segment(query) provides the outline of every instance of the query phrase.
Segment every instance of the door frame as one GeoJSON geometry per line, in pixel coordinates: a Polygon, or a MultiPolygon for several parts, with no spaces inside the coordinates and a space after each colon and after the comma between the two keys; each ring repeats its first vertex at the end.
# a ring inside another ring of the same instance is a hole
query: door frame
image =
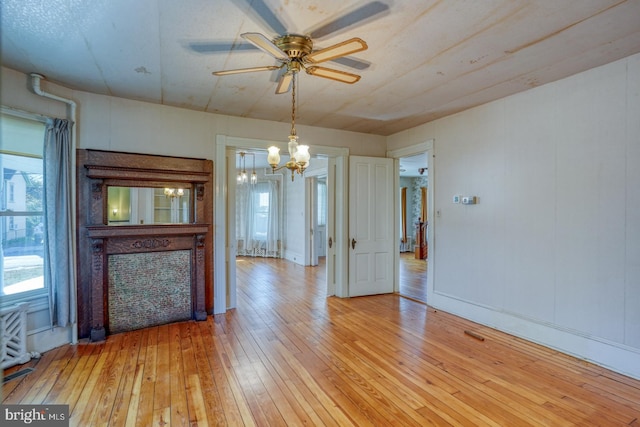
{"type": "MultiPolygon", "coordinates": [[[[235,244],[229,237],[230,224],[228,212],[228,203],[235,202],[235,186],[228,183],[235,178],[235,171],[231,171],[229,164],[235,165],[235,151],[239,148],[256,148],[265,150],[270,146],[275,145],[285,152],[289,152],[286,143],[281,141],[267,141],[261,139],[234,137],[217,133],[214,157],[214,305],[214,314],[219,314],[236,307],[237,300],[236,295],[235,256],[235,244]],[[234,152],[234,159],[229,159],[229,151],[234,152]]],[[[347,286],[347,270],[348,262],[347,242],[346,233],[342,232],[347,229],[348,210],[346,206],[346,201],[348,180],[347,169],[349,152],[348,148],[313,145],[311,150],[313,155],[319,155],[336,159],[336,216],[336,263],[335,267],[338,274],[336,289],[336,295],[342,296],[347,286]]]]}
{"type": "MultiPolygon", "coordinates": [[[[400,236],[398,224],[401,215],[399,206],[400,190],[400,158],[407,157],[418,154],[427,153],[428,161],[428,180],[427,203],[427,221],[429,229],[427,235],[428,254],[427,283],[427,302],[431,301],[435,286],[434,279],[436,248],[436,229],[437,219],[435,213],[435,143],[435,139],[429,139],[425,141],[411,146],[387,151],[387,157],[394,158],[394,198],[397,202],[395,203],[394,226],[394,237],[396,242],[400,242],[400,236]]],[[[394,292],[398,293],[400,282],[399,276],[400,268],[400,255],[398,249],[394,256],[394,292]]]]}

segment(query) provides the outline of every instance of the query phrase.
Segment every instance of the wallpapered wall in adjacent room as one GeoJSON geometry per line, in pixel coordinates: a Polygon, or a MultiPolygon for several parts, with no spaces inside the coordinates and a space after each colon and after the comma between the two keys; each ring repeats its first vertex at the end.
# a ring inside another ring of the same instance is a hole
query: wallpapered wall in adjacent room
{"type": "Polygon", "coordinates": [[[415,228],[415,226],[419,221],[421,213],[421,187],[428,187],[428,178],[424,176],[413,178],[412,187],[412,198],[410,202],[411,210],[412,213],[410,225],[415,228]]]}

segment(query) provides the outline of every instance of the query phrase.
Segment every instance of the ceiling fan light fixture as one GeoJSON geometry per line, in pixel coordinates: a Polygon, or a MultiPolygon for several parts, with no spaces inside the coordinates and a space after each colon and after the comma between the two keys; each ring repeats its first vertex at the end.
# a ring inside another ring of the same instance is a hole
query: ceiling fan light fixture
{"type": "Polygon", "coordinates": [[[279,148],[275,146],[268,147],[268,153],[267,158],[268,162],[271,166],[274,173],[283,168],[288,168],[291,172],[291,178],[293,182],[295,172],[302,175],[304,171],[309,165],[310,157],[309,146],[299,144],[297,133],[295,127],[296,99],[296,81],[297,71],[291,72],[292,80],[292,103],[291,126],[288,143],[289,159],[283,166],[279,166],[280,159],[279,148]]]}
{"type": "Polygon", "coordinates": [[[338,70],[323,67],[313,66],[305,68],[306,73],[312,75],[327,78],[332,80],[339,81],[344,83],[353,84],[359,81],[361,77],[358,75],[338,70]]]}
{"type": "Polygon", "coordinates": [[[368,47],[365,41],[359,38],[353,38],[334,45],[311,53],[305,56],[305,61],[316,63],[328,61],[368,49],[368,47]]]}

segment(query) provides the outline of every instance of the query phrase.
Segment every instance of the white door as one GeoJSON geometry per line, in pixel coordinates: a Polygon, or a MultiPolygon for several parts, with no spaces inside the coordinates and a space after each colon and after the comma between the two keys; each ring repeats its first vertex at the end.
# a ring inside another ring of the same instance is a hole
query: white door
{"type": "Polygon", "coordinates": [[[349,167],[349,296],[374,295],[372,294],[393,293],[394,263],[394,250],[398,250],[394,244],[394,211],[395,207],[393,196],[393,160],[389,158],[380,158],[351,156],[349,167]]]}

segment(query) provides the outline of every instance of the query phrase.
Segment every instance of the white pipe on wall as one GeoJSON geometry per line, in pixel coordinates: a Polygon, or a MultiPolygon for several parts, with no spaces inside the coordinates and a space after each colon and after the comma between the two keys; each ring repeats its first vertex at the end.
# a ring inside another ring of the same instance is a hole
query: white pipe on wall
{"type": "MultiPolygon", "coordinates": [[[[77,106],[76,102],[71,99],[65,98],[46,92],[41,89],[41,81],[46,77],[37,73],[31,73],[32,82],[32,86],[34,93],[40,96],[65,103],[69,106],[70,112],[70,118],[72,122],[71,135],[72,158],[71,159],[72,173],[71,177],[72,181],[72,188],[75,192],[75,175],[76,161],[75,157],[76,147],[76,110],[77,106]]],[[[71,326],[71,331],[72,335],[71,344],[78,344],[77,319],[71,326]]],[[[74,255],[72,268],[74,280],[76,282],[76,248],[75,239],[72,239],[72,251],[74,255]]],[[[77,282],[73,284],[73,288],[71,305],[77,308],[77,282]]],[[[72,195],[72,212],[75,212],[75,196],[72,195]]],[[[72,216],[72,229],[75,230],[76,226],[75,216],[72,216]]]]}

